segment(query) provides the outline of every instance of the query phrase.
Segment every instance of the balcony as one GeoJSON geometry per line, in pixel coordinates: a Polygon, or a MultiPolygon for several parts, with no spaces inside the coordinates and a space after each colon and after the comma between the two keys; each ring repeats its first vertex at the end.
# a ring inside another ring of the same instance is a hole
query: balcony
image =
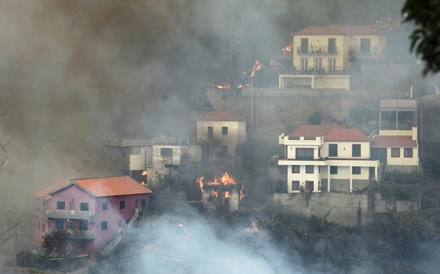
{"type": "Polygon", "coordinates": [[[78,239],[87,240],[91,240],[95,239],[95,235],[94,231],[88,230],[74,230],[68,229],[68,238],[71,239],[78,239]]]}
{"type": "Polygon", "coordinates": [[[47,218],[69,219],[75,219],[82,220],[95,221],[95,215],[88,211],[75,211],[71,210],[71,211],[51,210],[46,210],[46,214],[47,218]]]}
{"type": "Polygon", "coordinates": [[[337,55],[338,51],[336,45],[335,47],[317,46],[313,46],[303,47],[299,46],[298,48],[297,46],[297,54],[300,55],[337,55]]]}
{"type": "Polygon", "coordinates": [[[311,68],[296,70],[295,74],[300,75],[345,75],[349,74],[348,69],[347,69],[343,67],[321,67],[321,68],[314,69],[316,68],[311,68]]]}

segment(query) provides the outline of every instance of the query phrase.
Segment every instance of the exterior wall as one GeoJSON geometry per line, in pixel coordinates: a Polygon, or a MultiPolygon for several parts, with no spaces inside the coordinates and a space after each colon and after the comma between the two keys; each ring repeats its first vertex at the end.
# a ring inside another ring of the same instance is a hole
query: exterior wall
{"type": "Polygon", "coordinates": [[[237,145],[243,143],[246,139],[246,121],[197,121],[197,143],[211,143],[214,148],[214,154],[218,152],[222,153],[222,146],[227,144],[228,148],[227,151],[224,155],[228,157],[234,157],[237,145]],[[212,140],[208,140],[208,127],[213,127],[213,136],[212,140]],[[228,135],[222,135],[222,127],[228,127],[228,135]]]}
{"type": "Polygon", "coordinates": [[[152,147],[150,146],[138,146],[136,147],[132,147],[130,151],[129,160],[129,170],[144,170],[147,168],[152,166],[152,147]],[[138,152],[135,150],[140,150],[140,153],[136,153],[138,152]]]}
{"type": "Polygon", "coordinates": [[[76,186],[72,185],[52,195],[52,198],[46,201],[34,197],[33,224],[32,234],[34,247],[41,246],[43,236],[52,230],[56,229],[56,220],[62,220],[64,229],[70,230],[70,243],[74,252],[77,253],[94,251],[100,248],[112,239],[120,231],[126,229],[126,224],[134,214],[137,203],[137,208],[141,208],[142,203],[141,200],[145,200],[145,205],[148,205],[149,199],[149,194],[130,195],[94,198],[76,186]],[[80,202],[85,202],[89,204],[89,211],[80,211],[80,202]],[[57,209],[57,201],[65,201],[65,210],[57,209]],[[81,230],[80,228],[80,222],[87,222],[87,230],[81,230]],[[120,210],[120,202],[125,200],[125,208],[120,210]],[[107,222],[107,229],[102,229],[101,222],[107,222]],[[108,210],[103,210],[103,203],[108,202],[108,210]],[[69,208],[72,204],[73,209],[69,208]],[[73,199],[74,203],[70,203],[73,199]]]}
{"type": "Polygon", "coordinates": [[[344,76],[316,76],[314,79],[312,88],[319,89],[337,89],[350,90],[350,76],[346,75],[344,76]]]}
{"type": "Polygon", "coordinates": [[[394,204],[384,200],[380,194],[369,195],[368,193],[344,193],[327,192],[323,193],[311,193],[286,194],[276,193],[273,200],[287,207],[292,212],[310,217],[311,216],[321,217],[328,214],[327,221],[342,225],[351,226],[364,225],[370,223],[374,214],[379,213],[415,211],[419,209],[418,203],[407,201],[396,201],[394,204]]]}
{"type": "Polygon", "coordinates": [[[419,161],[418,148],[413,147],[413,157],[409,158],[410,157],[404,157],[404,148],[402,147],[398,147],[400,151],[400,157],[391,157],[391,152],[392,148],[388,146],[387,151],[387,165],[392,166],[417,166],[419,165],[419,161]]]}
{"type": "Polygon", "coordinates": [[[369,159],[370,157],[370,146],[369,142],[325,142],[325,143],[321,150],[321,156],[324,157],[329,157],[329,144],[337,144],[338,146],[337,157],[331,157],[334,158],[341,158],[345,159],[349,158],[358,159],[369,159]],[[352,145],[354,144],[360,144],[361,146],[361,156],[359,157],[353,157],[352,154],[352,145]]]}

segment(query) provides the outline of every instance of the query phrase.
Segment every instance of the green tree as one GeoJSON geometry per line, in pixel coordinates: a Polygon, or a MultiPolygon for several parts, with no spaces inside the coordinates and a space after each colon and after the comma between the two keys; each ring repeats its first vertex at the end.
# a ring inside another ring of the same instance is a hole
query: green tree
{"type": "Polygon", "coordinates": [[[401,10],[404,17],[404,21],[414,23],[415,27],[410,36],[411,43],[410,50],[422,59],[425,63],[424,74],[440,72],[440,40],[437,38],[440,37],[440,26],[439,22],[440,14],[440,0],[426,0],[422,1],[416,0],[406,0],[401,10]]]}

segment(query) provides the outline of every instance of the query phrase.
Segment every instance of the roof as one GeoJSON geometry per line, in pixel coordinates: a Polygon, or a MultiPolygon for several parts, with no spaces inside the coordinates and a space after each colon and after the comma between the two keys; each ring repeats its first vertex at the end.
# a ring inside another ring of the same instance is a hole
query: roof
{"type": "Polygon", "coordinates": [[[330,131],[336,128],[344,128],[344,126],[340,125],[336,125],[331,124],[327,125],[301,125],[295,128],[289,135],[289,137],[297,138],[300,137],[314,137],[323,136],[327,134],[330,131]]]}
{"type": "Polygon", "coordinates": [[[246,121],[246,119],[242,116],[235,113],[223,111],[213,111],[201,115],[197,120],[200,121],[246,121]]]}
{"type": "Polygon", "coordinates": [[[368,142],[369,140],[367,136],[357,129],[347,128],[341,125],[300,125],[293,131],[288,135],[293,138],[304,137],[324,137],[324,141],[343,142],[368,142]]]}
{"type": "Polygon", "coordinates": [[[357,26],[351,25],[341,25],[331,24],[333,25],[321,26],[310,26],[300,30],[294,33],[294,35],[385,35],[384,33],[376,29],[372,26],[368,25],[361,25],[357,26]]]}
{"type": "Polygon", "coordinates": [[[417,142],[413,140],[411,136],[380,136],[378,135],[373,137],[373,141],[371,146],[376,147],[417,147],[417,142]]]}
{"type": "Polygon", "coordinates": [[[104,177],[94,178],[74,179],[58,183],[41,190],[34,193],[34,196],[41,198],[50,198],[50,194],[51,195],[69,186],[74,185],[85,191],[91,195],[95,197],[106,197],[127,195],[142,194],[147,194],[152,193],[151,190],[144,186],[143,186],[131,178],[127,176],[122,176],[120,177],[104,177]]]}

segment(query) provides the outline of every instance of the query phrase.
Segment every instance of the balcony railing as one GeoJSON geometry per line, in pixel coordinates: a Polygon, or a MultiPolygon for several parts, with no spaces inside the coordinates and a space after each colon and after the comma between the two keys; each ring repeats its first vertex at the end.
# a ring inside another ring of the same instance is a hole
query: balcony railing
{"type": "Polygon", "coordinates": [[[317,69],[313,68],[309,68],[301,70],[301,69],[295,71],[295,74],[304,75],[343,75],[348,74],[348,69],[347,69],[343,67],[322,67],[317,69]]]}
{"type": "Polygon", "coordinates": [[[70,219],[86,220],[91,221],[95,221],[95,215],[88,211],[70,211],[50,210],[46,210],[46,216],[49,218],[70,219]]]}
{"type": "Polygon", "coordinates": [[[94,231],[88,230],[72,230],[68,229],[68,238],[73,239],[79,239],[90,240],[95,239],[95,235],[94,231]]]}
{"type": "Polygon", "coordinates": [[[338,51],[337,52],[337,47],[317,46],[313,46],[303,47],[299,46],[298,48],[297,46],[297,54],[300,55],[337,55],[338,51]]]}

